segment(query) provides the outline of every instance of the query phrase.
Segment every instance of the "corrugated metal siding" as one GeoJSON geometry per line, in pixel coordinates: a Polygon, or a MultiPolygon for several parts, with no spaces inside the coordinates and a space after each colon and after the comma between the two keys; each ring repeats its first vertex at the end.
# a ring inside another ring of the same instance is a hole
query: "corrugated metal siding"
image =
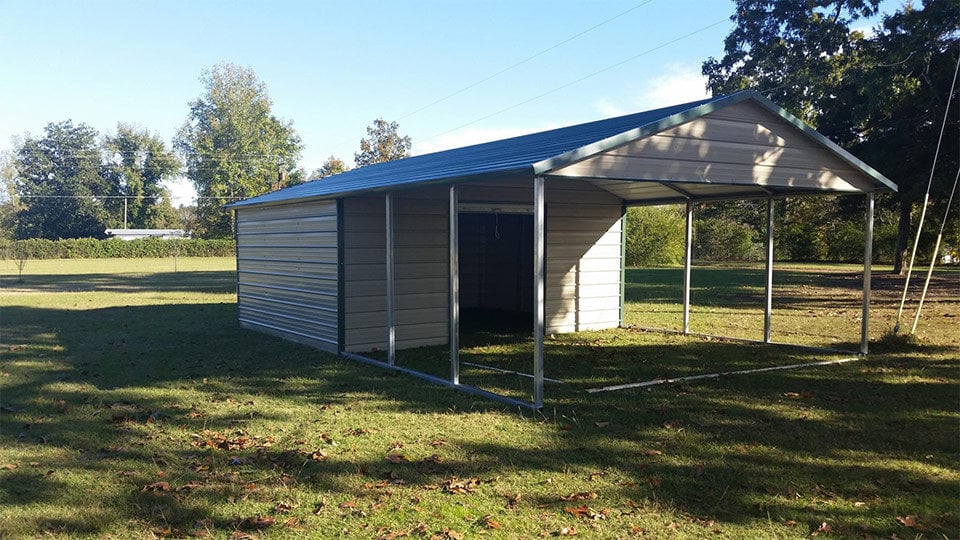
{"type": "Polygon", "coordinates": [[[546,183],[546,327],[546,333],[560,333],[618,327],[620,322],[621,199],[584,181],[550,178],[546,183]]]}
{"type": "Polygon", "coordinates": [[[238,310],[240,326],[312,345],[331,352],[337,352],[338,321],[337,310],[337,212],[335,200],[277,206],[238,208],[237,213],[238,310]]]}
{"type": "MultiPolygon", "coordinates": [[[[761,186],[794,190],[824,190],[844,192],[868,191],[873,189],[873,179],[816,142],[779,116],[751,101],[729,106],[682,125],[602,153],[552,173],[564,176],[670,182],[692,194],[705,197],[743,191],[728,185],[761,186]]],[[[648,195],[628,183],[603,182],[598,185],[629,199],[640,200],[648,195]]]]}
{"type": "MultiPolygon", "coordinates": [[[[434,188],[406,192],[394,196],[394,292],[394,319],[396,326],[396,345],[398,349],[448,343],[448,209],[447,190],[434,188]]],[[[344,198],[345,316],[345,351],[360,352],[386,349],[385,212],[384,197],[344,198]]]]}

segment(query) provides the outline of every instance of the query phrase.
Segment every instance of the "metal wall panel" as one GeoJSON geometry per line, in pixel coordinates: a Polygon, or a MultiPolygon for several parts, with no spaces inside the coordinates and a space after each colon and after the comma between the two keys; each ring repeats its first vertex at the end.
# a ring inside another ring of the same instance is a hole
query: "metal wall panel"
{"type": "Polygon", "coordinates": [[[238,311],[240,326],[315,346],[330,352],[336,352],[338,335],[337,238],[337,209],[335,200],[287,205],[243,208],[237,208],[238,311]]]}
{"type": "MultiPolygon", "coordinates": [[[[441,187],[395,193],[393,197],[394,215],[394,300],[395,342],[398,349],[447,343],[448,289],[447,190],[441,187]]],[[[386,257],[385,208],[383,196],[344,199],[345,325],[345,351],[362,352],[387,349],[386,289],[385,272],[386,257]]]]}

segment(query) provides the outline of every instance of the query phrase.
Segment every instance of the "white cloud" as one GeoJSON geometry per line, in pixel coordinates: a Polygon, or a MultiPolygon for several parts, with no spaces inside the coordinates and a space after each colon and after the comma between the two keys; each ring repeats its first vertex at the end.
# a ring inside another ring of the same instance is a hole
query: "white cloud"
{"type": "Polygon", "coordinates": [[[183,177],[166,181],[162,184],[169,192],[171,196],[171,203],[173,207],[190,206],[194,204],[197,193],[191,181],[183,177]]]}
{"type": "Polygon", "coordinates": [[[606,116],[616,116],[704,99],[710,96],[706,88],[707,79],[700,72],[698,68],[684,64],[675,63],[666,65],[662,74],[652,77],[641,85],[638,92],[628,97],[621,102],[617,102],[607,97],[601,98],[594,102],[594,107],[597,111],[606,116]]]}
{"type": "Polygon", "coordinates": [[[415,142],[411,153],[415,155],[427,154],[444,150],[508,138],[542,131],[558,127],[560,125],[542,125],[537,127],[519,128],[468,128],[445,134],[423,141],[415,142]]]}

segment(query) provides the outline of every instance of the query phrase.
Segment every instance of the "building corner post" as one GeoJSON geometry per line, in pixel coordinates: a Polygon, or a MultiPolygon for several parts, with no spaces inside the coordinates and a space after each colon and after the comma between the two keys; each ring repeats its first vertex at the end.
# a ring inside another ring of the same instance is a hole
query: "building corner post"
{"type": "Polygon", "coordinates": [[[386,303],[387,347],[387,360],[389,365],[395,365],[396,355],[394,307],[394,218],[393,197],[392,193],[386,193],[385,198],[385,259],[386,303]]]}
{"type": "Polygon", "coordinates": [[[533,183],[534,221],[534,336],[535,343],[534,362],[534,395],[533,403],[535,408],[542,408],[544,395],[544,373],[545,303],[545,266],[544,262],[545,250],[545,194],[544,177],[536,176],[533,183]]]}
{"type": "Polygon", "coordinates": [[[873,253],[874,214],[875,196],[873,192],[867,193],[866,206],[866,222],[864,254],[863,289],[860,354],[864,355],[868,354],[869,338],[869,314],[871,290],[871,269],[873,253]]]}
{"type": "Polygon", "coordinates": [[[691,277],[692,252],[694,207],[693,202],[688,200],[686,203],[685,238],[685,249],[683,279],[683,311],[682,330],[683,334],[688,334],[690,330],[690,299],[691,277]]]}
{"type": "Polygon", "coordinates": [[[764,328],[764,336],[763,340],[766,344],[771,342],[772,324],[772,307],[773,285],[774,263],[774,207],[775,203],[773,197],[767,198],[767,228],[766,251],[766,272],[765,295],[764,328]]]}
{"type": "Polygon", "coordinates": [[[449,221],[448,225],[449,241],[449,320],[450,374],[450,381],[455,385],[460,385],[459,340],[459,267],[458,196],[456,184],[451,184],[449,190],[449,221]]]}

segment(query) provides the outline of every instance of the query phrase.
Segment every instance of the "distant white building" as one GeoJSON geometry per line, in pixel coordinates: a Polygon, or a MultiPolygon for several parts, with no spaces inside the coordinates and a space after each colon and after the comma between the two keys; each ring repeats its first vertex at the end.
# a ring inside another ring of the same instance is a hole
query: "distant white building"
{"type": "Polygon", "coordinates": [[[189,233],[181,229],[106,229],[106,234],[111,237],[123,240],[131,240],[145,238],[176,239],[189,238],[189,233]]]}

